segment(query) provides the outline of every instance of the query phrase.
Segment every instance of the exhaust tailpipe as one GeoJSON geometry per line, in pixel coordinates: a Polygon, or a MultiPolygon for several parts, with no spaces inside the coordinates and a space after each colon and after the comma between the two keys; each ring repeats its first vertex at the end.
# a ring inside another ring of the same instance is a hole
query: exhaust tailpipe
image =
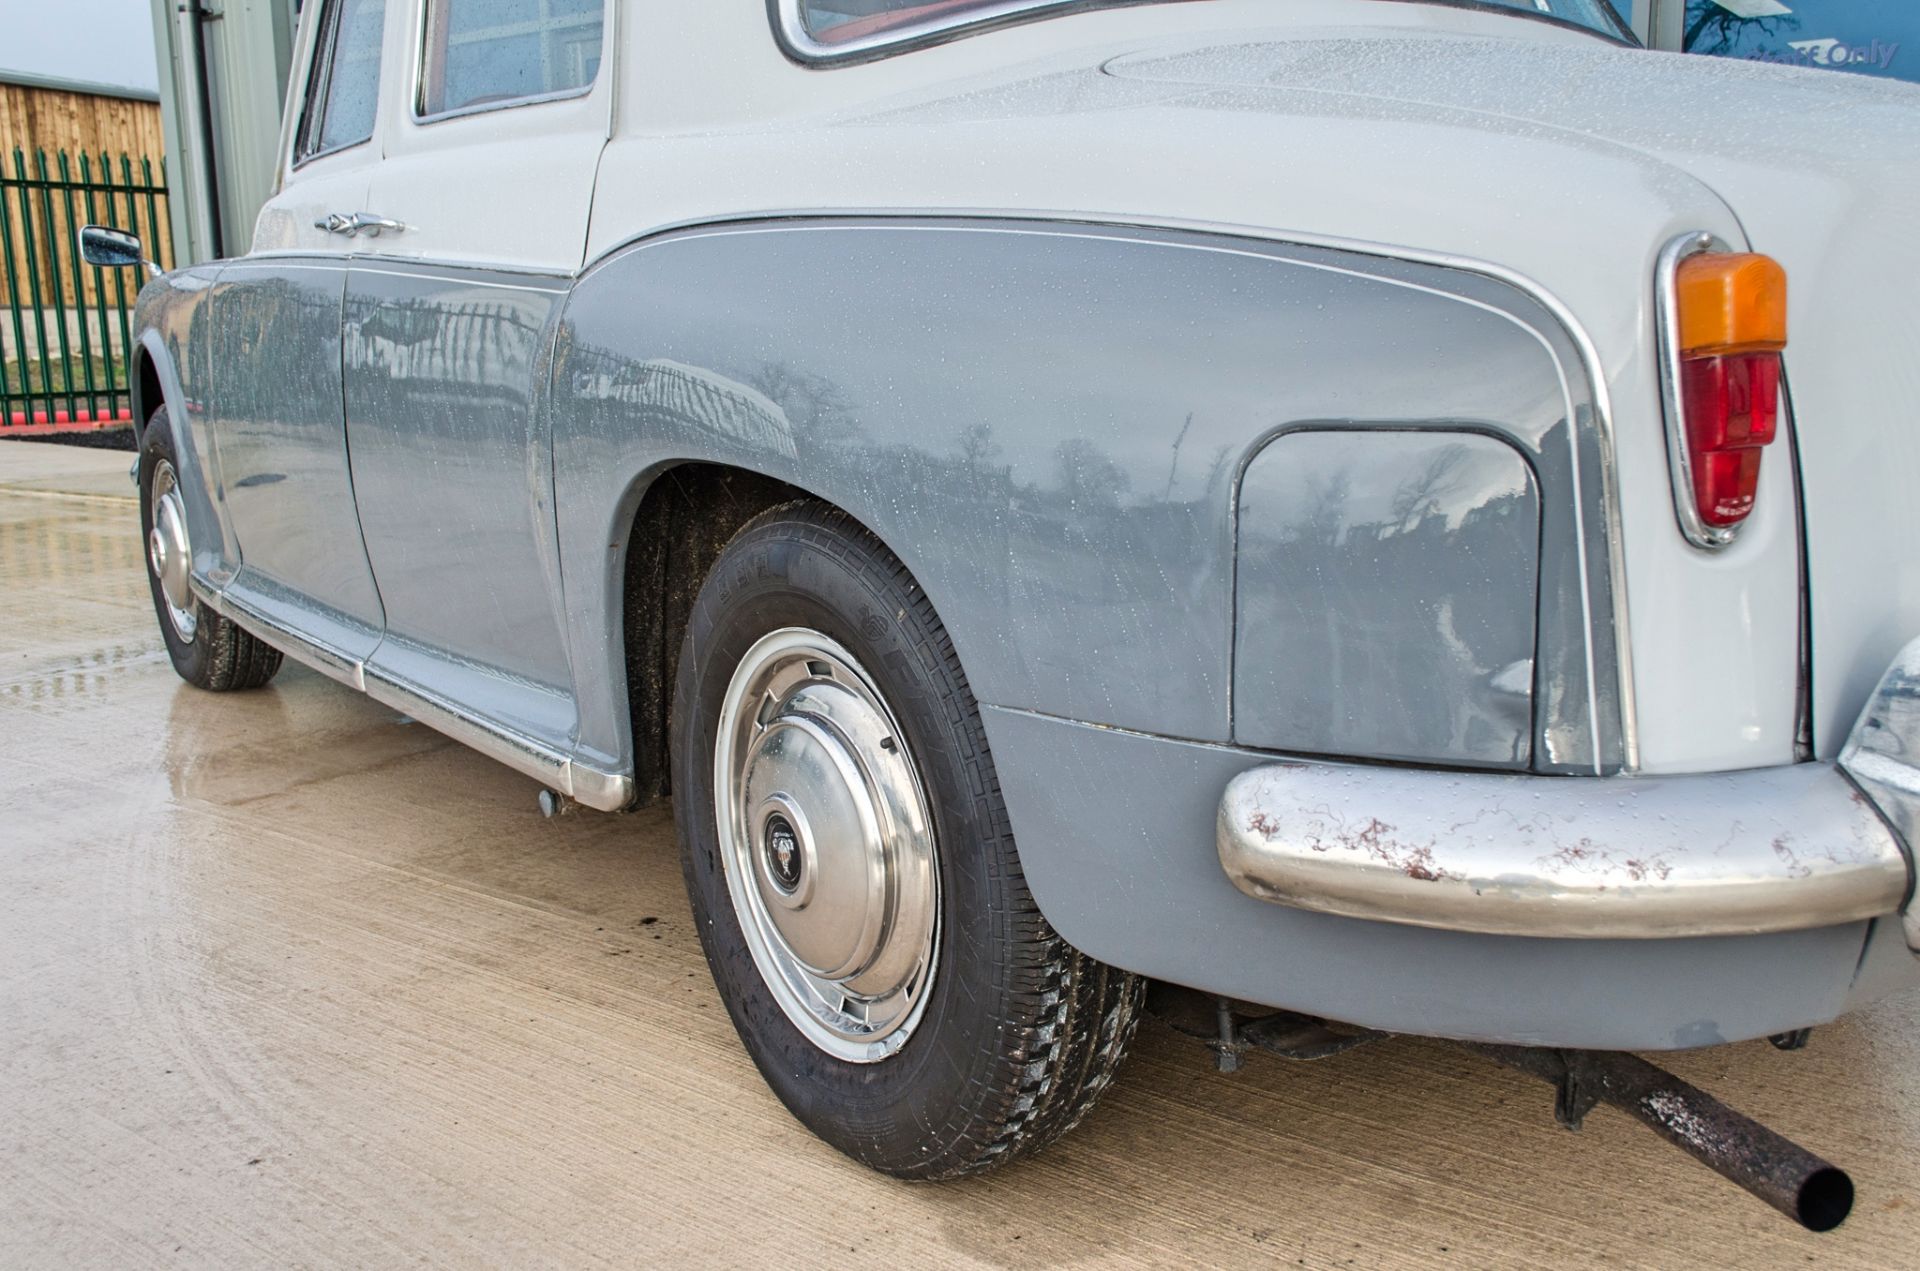
{"type": "Polygon", "coordinates": [[[1659,1067],[1626,1053],[1533,1048],[1469,1043],[1468,1047],[1504,1065],[1557,1085],[1555,1116],[1573,1130],[1596,1103],[1605,1102],[1634,1116],[1660,1136],[1810,1230],[1821,1233],[1835,1228],[1849,1215],[1855,1194],[1849,1174],[1659,1067]]]}

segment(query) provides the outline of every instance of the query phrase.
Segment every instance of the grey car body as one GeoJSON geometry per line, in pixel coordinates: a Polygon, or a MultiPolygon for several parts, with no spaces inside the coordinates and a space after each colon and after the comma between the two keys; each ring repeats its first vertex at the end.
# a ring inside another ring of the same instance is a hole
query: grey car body
{"type": "MultiPolygon", "coordinates": [[[[142,412],[172,408],[199,596],[297,657],[476,745],[588,805],[612,810],[665,793],[666,690],[689,585],[750,512],[801,495],[841,508],[895,552],[939,612],[978,699],[1029,882],[1049,922],[1086,954],[1134,972],[1228,997],[1393,1031],[1583,1047],[1668,1049],[1784,1032],[1821,1022],[1912,978],[1896,911],[1906,901],[1904,849],[1835,782],[1809,803],[1816,831],[1853,844],[1874,883],[1815,922],[1700,934],[1556,937],[1377,920],[1271,901],[1224,870],[1214,827],[1230,782],[1279,762],[1364,789],[1413,765],[1475,812],[1603,781],[1610,801],[1637,799],[1625,539],[1616,455],[1618,367],[1603,365],[1586,322],[1519,270],[1416,245],[1336,244],[1320,234],[1176,226],[1171,218],[902,206],[877,196],[852,209],[758,207],[635,232],[563,274],[396,257],[374,241],[343,259],[275,250],[173,273],[142,294],[142,412]]],[[[1764,856],[1733,810],[1787,799],[1788,765],[1738,785],[1691,786],[1764,856]]],[[[1792,634],[1755,657],[1781,699],[1796,693],[1792,634]]],[[[911,107],[931,125],[978,109],[964,81],[911,107]]],[[[1021,91],[1069,116],[1053,52],[1021,91]]],[[[1095,113],[1156,89],[1110,75],[1086,91],[1095,113]]],[[[1627,280],[1621,311],[1647,316],[1651,275],[1627,280]]],[[[1147,26],[1112,45],[1080,59],[1091,68],[1155,35],[1147,26]]],[[[1392,865],[1416,881],[1447,870],[1402,855],[1392,865]]],[[[1685,208],[1663,171],[1646,188],[1685,208]]],[[[884,100],[865,122],[892,126],[884,100]]]]}

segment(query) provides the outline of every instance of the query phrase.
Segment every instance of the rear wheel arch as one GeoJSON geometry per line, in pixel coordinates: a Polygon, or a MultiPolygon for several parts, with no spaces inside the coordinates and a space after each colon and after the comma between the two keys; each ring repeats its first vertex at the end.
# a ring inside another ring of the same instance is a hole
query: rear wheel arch
{"type": "Polygon", "coordinates": [[[628,518],[619,574],[617,604],[634,762],[636,800],[643,805],[670,794],[669,733],[672,695],[682,642],[694,600],[724,546],[751,520],[774,506],[803,501],[844,509],[812,492],[750,468],[690,460],[660,469],[646,482],[628,518]]]}

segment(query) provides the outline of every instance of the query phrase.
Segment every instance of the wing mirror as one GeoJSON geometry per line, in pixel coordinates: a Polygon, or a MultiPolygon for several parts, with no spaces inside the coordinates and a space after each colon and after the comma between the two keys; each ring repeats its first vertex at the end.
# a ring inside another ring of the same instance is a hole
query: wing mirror
{"type": "Polygon", "coordinates": [[[100,268],[143,267],[153,276],[159,276],[162,272],[157,265],[143,256],[141,240],[134,234],[104,226],[88,225],[79,230],[80,255],[89,264],[100,268]]]}

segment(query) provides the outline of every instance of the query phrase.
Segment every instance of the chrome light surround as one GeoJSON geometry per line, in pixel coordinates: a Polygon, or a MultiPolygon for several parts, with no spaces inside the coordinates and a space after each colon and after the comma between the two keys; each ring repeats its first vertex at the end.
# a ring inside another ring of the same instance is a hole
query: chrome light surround
{"type": "Polygon", "coordinates": [[[1729,250],[1728,245],[1707,231],[1693,231],[1675,237],[1662,248],[1656,270],[1656,325],[1663,414],[1675,511],[1680,530],[1691,545],[1707,550],[1723,550],[1737,539],[1741,526],[1711,527],[1700,517],[1696,501],[1681,386],[1682,358],[1678,343],[1677,271],[1683,260],[1703,252],[1729,250]]]}

